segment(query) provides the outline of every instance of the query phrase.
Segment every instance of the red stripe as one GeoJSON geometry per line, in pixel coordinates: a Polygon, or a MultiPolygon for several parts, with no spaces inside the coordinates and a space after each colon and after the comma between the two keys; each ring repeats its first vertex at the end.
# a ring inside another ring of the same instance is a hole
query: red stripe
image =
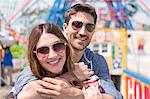
{"type": "Polygon", "coordinates": [[[91,84],[96,82],[98,80],[94,80],[94,81],[82,82],[85,84],[91,84]]]}

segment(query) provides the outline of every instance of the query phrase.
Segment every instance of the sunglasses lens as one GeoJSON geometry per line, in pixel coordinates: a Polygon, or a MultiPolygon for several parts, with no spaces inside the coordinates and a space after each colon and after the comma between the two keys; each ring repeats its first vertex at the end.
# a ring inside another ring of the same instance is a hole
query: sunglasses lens
{"type": "MultiPolygon", "coordinates": [[[[79,29],[83,26],[83,22],[77,21],[73,21],[72,23],[72,27],[74,30],[79,29]]],[[[86,26],[86,30],[89,32],[93,32],[94,28],[95,30],[95,25],[90,23],[87,23],[86,26]]]]}
{"type": "Polygon", "coordinates": [[[87,31],[92,32],[93,32],[94,28],[95,30],[95,25],[93,24],[89,24],[89,22],[86,26],[87,31]]]}
{"type": "Polygon", "coordinates": [[[78,21],[73,21],[72,23],[72,27],[73,29],[77,29],[82,27],[83,23],[78,21]]]}
{"type": "Polygon", "coordinates": [[[53,50],[60,53],[65,51],[65,43],[58,43],[53,45],[53,50]]]}
{"type": "Polygon", "coordinates": [[[42,47],[37,49],[37,53],[46,54],[50,53],[49,52],[49,48],[47,47],[42,47]]]}
{"type": "MultiPolygon", "coordinates": [[[[58,43],[57,43],[53,45],[53,50],[56,52],[60,53],[64,52],[66,47],[65,43],[60,43],[62,42],[58,43]]],[[[50,47],[41,47],[37,49],[37,53],[42,54],[49,54],[50,49],[48,48],[50,47]]]]}

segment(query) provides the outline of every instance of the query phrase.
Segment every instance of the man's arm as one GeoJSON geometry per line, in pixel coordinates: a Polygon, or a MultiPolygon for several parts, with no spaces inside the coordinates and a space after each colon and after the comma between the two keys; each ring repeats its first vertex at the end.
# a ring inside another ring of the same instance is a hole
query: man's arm
{"type": "MultiPolygon", "coordinates": [[[[33,74],[29,66],[25,66],[23,70],[19,76],[17,77],[14,88],[16,92],[15,95],[16,97],[17,95],[22,89],[26,84],[32,81],[37,79],[33,74]]],[[[80,67],[79,64],[82,65],[84,64],[82,63],[76,63],[75,65],[77,69],[75,69],[74,73],[78,73],[77,75],[77,76],[79,79],[80,80],[84,80],[90,76],[91,75],[94,73],[92,71],[88,72],[90,70],[86,69],[86,66],[82,66],[82,70],[81,68],[80,70],[81,65],[80,67]],[[77,72],[81,72],[79,73],[77,72]],[[84,77],[85,79],[83,79],[84,77]]],[[[68,73],[64,73],[66,74],[60,75],[60,78],[64,78],[65,79],[69,82],[76,80],[68,73]]]]}
{"type": "Polygon", "coordinates": [[[22,89],[26,84],[32,81],[37,79],[32,73],[30,67],[29,66],[25,66],[22,72],[20,73],[15,82],[14,88],[15,90],[15,94],[14,92],[15,96],[17,96],[17,95],[22,89]]]}
{"type": "Polygon", "coordinates": [[[96,64],[95,64],[94,68],[98,70],[97,73],[98,71],[98,76],[100,80],[100,85],[104,88],[105,92],[105,94],[108,94],[115,97],[115,99],[123,99],[123,97],[120,92],[116,89],[112,80],[111,81],[111,77],[109,73],[109,69],[106,61],[104,57],[98,54],[95,54],[94,59],[96,64]]]}
{"type": "Polygon", "coordinates": [[[41,88],[43,86],[40,86],[36,81],[32,81],[30,82],[23,87],[23,88],[17,96],[17,99],[42,99],[42,96],[41,98],[40,94],[37,93],[35,89],[37,88],[41,88]]]}

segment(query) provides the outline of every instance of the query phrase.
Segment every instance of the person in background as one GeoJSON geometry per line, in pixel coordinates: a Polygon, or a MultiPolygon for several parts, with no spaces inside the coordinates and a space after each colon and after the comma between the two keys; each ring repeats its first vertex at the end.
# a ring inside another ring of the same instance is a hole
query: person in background
{"type": "Polygon", "coordinates": [[[9,83],[12,87],[13,85],[13,81],[12,77],[13,71],[13,64],[12,60],[13,58],[12,54],[10,50],[10,47],[5,47],[4,50],[4,56],[2,64],[4,65],[4,73],[6,77],[6,79],[9,79],[9,83]]]}
{"type": "MultiPolygon", "coordinates": [[[[92,51],[88,48],[87,47],[89,44],[95,31],[96,24],[97,20],[97,15],[95,10],[91,5],[87,4],[75,4],[66,11],[65,16],[65,21],[63,26],[64,32],[64,34],[69,43],[69,44],[71,47],[73,62],[75,63],[84,62],[81,64],[85,64],[86,65],[81,65],[75,66],[75,68],[74,72],[78,78],[79,79],[82,81],[86,78],[83,76],[87,73],[85,71],[87,67],[94,71],[94,74],[98,76],[100,80],[100,84],[103,88],[105,91],[105,93],[101,93],[102,95],[102,97],[108,97],[107,99],[115,98],[116,99],[123,99],[122,95],[121,94],[115,87],[111,79],[109,72],[108,66],[103,56],[96,53],[92,51]]],[[[15,84],[15,88],[17,95],[27,83],[33,81],[34,77],[29,68],[27,67],[25,67],[22,73],[17,79],[15,84]]],[[[53,93],[51,93],[48,87],[48,82],[52,82],[52,78],[46,78],[46,82],[45,80],[42,80],[42,83],[38,83],[42,86],[44,86],[44,88],[39,89],[38,92],[41,95],[45,95],[45,97],[48,97],[53,96],[53,93]]],[[[73,94],[75,98],[77,94],[81,92],[82,91],[76,90],[73,94]]],[[[56,83],[57,82],[60,80],[53,79],[56,83]]],[[[59,94],[60,96],[63,94],[59,94]]],[[[77,98],[75,99],[79,99],[81,98],[77,98]]],[[[67,88],[66,91],[68,91],[67,88]]]]}

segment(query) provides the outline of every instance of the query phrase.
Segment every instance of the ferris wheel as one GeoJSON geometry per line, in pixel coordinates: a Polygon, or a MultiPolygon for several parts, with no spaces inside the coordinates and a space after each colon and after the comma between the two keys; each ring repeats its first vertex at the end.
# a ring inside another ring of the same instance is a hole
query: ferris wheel
{"type": "Polygon", "coordinates": [[[11,35],[18,41],[24,44],[27,44],[27,38],[28,34],[33,26],[37,24],[41,23],[45,21],[47,17],[47,14],[49,10],[52,7],[54,0],[18,0],[1,0],[0,3],[0,11],[1,27],[1,31],[5,32],[6,34],[11,35]]]}

